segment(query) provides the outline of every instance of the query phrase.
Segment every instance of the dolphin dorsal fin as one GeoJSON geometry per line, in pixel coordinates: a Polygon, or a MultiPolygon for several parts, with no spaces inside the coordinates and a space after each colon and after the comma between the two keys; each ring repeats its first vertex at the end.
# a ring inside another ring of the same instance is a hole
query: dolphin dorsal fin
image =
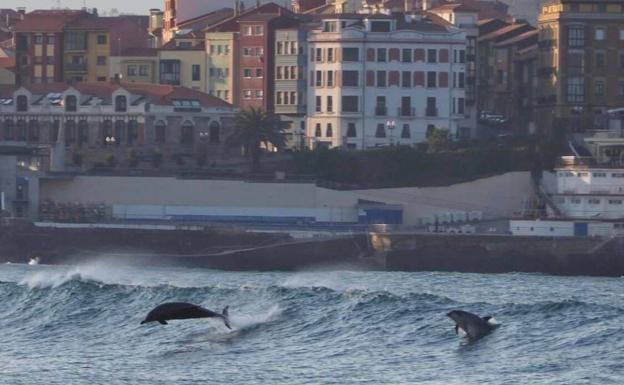
{"type": "Polygon", "coordinates": [[[228,314],[229,305],[225,307],[222,311],[222,315],[226,317],[230,314],[228,314]]]}

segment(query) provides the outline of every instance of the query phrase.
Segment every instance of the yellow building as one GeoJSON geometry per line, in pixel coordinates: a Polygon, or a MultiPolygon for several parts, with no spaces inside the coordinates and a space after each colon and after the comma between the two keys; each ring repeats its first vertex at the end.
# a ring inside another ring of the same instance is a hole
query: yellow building
{"type": "Polygon", "coordinates": [[[158,73],[158,51],[153,48],[130,48],[125,50],[119,55],[114,54],[110,57],[109,76],[112,79],[120,77],[124,82],[139,83],[157,83],[158,73]]]}
{"type": "Polygon", "coordinates": [[[110,56],[115,54],[119,56],[126,48],[143,48],[148,46],[149,39],[147,30],[138,25],[132,18],[124,16],[114,17],[99,17],[95,14],[88,17],[82,18],[68,24],[65,29],[63,57],[64,69],[64,81],[108,81],[110,72],[110,56]]]}
{"type": "Polygon", "coordinates": [[[231,32],[212,32],[206,33],[206,42],[207,64],[208,72],[206,76],[206,84],[207,92],[210,94],[235,105],[239,103],[237,90],[238,84],[238,78],[234,75],[239,73],[238,56],[238,34],[231,32]]]}
{"type": "Polygon", "coordinates": [[[182,38],[177,38],[164,45],[159,51],[159,67],[158,76],[160,84],[178,85],[203,92],[207,92],[206,87],[206,72],[207,54],[205,48],[205,43],[203,39],[191,38],[186,39],[182,38]]]}

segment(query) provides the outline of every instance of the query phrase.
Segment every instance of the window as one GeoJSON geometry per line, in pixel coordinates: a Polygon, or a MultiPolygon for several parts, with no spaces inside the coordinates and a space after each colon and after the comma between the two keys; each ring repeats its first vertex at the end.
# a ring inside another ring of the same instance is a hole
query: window
{"type": "Polygon", "coordinates": [[[457,98],[457,112],[459,115],[463,115],[465,112],[465,99],[463,98],[457,98]]]}
{"type": "Polygon", "coordinates": [[[436,97],[427,97],[426,116],[429,117],[436,117],[438,114],[437,105],[437,101],[436,97]]]}
{"type": "Polygon", "coordinates": [[[437,73],[435,72],[430,72],[432,71],[428,72],[427,73],[427,87],[430,88],[435,88],[437,84],[437,73]]]}
{"type": "Polygon", "coordinates": [[[598,178],[603,178],[607,176],[608,175],[604,172],[594,172],[593,175],[593,177],[598,178]]]}
{"type": "Polygon", "coordinates": [[[359,73],[358,71],[354,71],[348,70],[350,71],[343,71],[342,76],[342,85],[344,86],[353,87],[357,87],[359,83],[359,73]]]}
{"type": "Polygon", "coordinates": [[[376,86],[379,87],[386,87],[387,82],[386,79],[386,71],[377,71],[376,76],[376,86]]]}
{"type": "Polygon", "coordinates": [[[589,198],[588,200],[588,204],[591,205],[596,205],[600,204],[600,199],[593,198],[589,198]]]}
{"type": "Polygon", "coordinates": [[[372,21],[371,24],[371,32],[390,32],[391,26],[390,22],[388,21],[372,21]]]}
{"type": "Polygon", "coordinates": [[[181,132],[180,143],[184,145],[189,145],[193,144],[195,135],[194,134],[194,130],[195,132],[194,126],[191,122],[187,120],[183,124],[181,128],[181,132]]]}
{"type": "Polygon", "coordinates": [[[334,48],[328,48],[327,51],[327,61],[330,62],[334,62],[335,58],[334,57],[334,48]]]}
{"type": "Polygon", "coordinates": [[[85,144],[89,142],[89,126],[87,120],[83,119],[81,119],[78,123],[78,144],[80,145],[85,144]]]}
{"type": "Polygon", "coordinates": [[[158,143],[165,143],[166,141],[166,126],[164,122],[162,121],[158,121],[155,126],[155,142],[158,143]]]}
{"type": "Polygon", "coordinates": [[[595,56],[595,67],[598,68],[603,68],[605,65],[605,56],[604,52],[597,52],[595,56]]]}
{"type": "Polygon", "coordinates": [[[120,95],[119,95],[115,97],[115,111],[118,112],[127,112],[127,101],[126,96],[120,95]]]}
{"type": "Polygon", "coordinates": [[[377,138],[384,138],[386,137],[386,133],[385,126],[383,123],[378,123],[377,126],[375,134],[376,139],[377,138]]]}
{"type": "Polygon", "coordinates": [[[377,96],[376,98],[375,115],[378,116],[387,116],[386,96],[377,96]]]}
{"type": "Polygon", "coordinates": [[[142,76],[148,76],[149,74],[149,66],[147,65],[140,65],[139,68],[139,75],[142,76]]]}
{"type": "Polygon", "coordinates": [[[251,78],[252,76],[252,69],[251,69],[248,68],[243,70],[243,77],[246,78],[251,78]]]}
{"type": "Polygon", "coordinates": [[[463,72],[459,72],[458,75],[458,88],[463,89],[465,86],[465,73],[463,72]]]}
{"type": "Polygon", "coordinates": [[[385,48],[378,48],[377,51],[377,62],[386,62],[387,60],[387,52],[385,48]]]}
{"type": "Polygon", "coordinates": [[[596,80],[594,89],[595,91],[595,96],[601,97],[605,95],[604,94],[605,82],[602,80],[596,80]]]}
{"type": "Polygon", "coordinates": [[[180,83],[180,69],[181,65],[179,60],[161,60],[160,65],[160,84],[179,85],[180,83]]]}
{"type": "Polygon", "coordinates": [[[359,100],[358,96],[342,96],[342,112],[358,112],[359,110],[359,100]]]}
{"type": "Polygon", "coordinates": [[[107,36],[105,35],[98,35],[97,38],[97,44],[102,45],[108,44],[107,43],[107,36]]]}
{"type": "Polygon", "coordinates": [[[609,204],[614,205],[622,205],[623,201],[620,199],[610,199],[609,202],[609,204]]]}
{"type": "Polygon", "coordinates": [[[34,39],[34,43],[38,45],[43,44],[43,36],[41,35],[35,35],[34,39]]]}
{"type": "Polygon", "coordinates": [[[326,108],[328,113],[333,113],[333,96],[327,96],[326,101],[326,108]]]}
{"type": "Polygon", "coordinates": [[[330,138],[333,137],[332,123],[327,123],[326,130],[326,137],[330,138]]]}
{"type": "Polygon", "coordinates": [[[65,98],[65,111],[70,112],[76,112],[77,110],[77,97],[73,95],[70,95],[65,98]]]}
{"type": "Polygon", "coordinates": [[[347,137],[351,137],[352,138],[357,136],[357,133],[355,123],[350,123],[352,122],[348,123],[347,133],[347,137]]]}
{"type": "Polygon", "coordinates": [[[23,95],[18,95],[16,101],[16,108],[17,112],[27,112],[28,110],[28,100],[27,96],[23,95]]]}
{"type": "Polygon", "coordinates": [[[402,78],[401,83],[402,87],[406,87],[407,88],[411,87],[411,81],[412,77],[411,75],[411,71],[402,71],[402,75],[401,73],[402,78]]]}
{"type": "Polygon", "coordinates": [[[201,76],[200,65],[195,64],[193,65],[192,66],[192,81],[199,81],[201,80],[201,76]]]}
{"type": "Polygon", "coordinates": [[[316,71],[315,74],[315,86],[318,87],[322,87],[322,71],[316,71]]]}
{"type": "Polygon", "coordinates": [[[243,31],[243,35],[247,36],[251,36],[253,32],[253,27],[251,26],[244,26],[243,31]]]}
{"type": "Polygon", "coordinates": [[[413,62],[412,61],[412,50],[410,49],[402,49],[402,62],[407,63],[413,62]]]}
{"type": "Polygon", "coordinates": [[[72,50],[86,50],[86,33],[82,32],[65,32],[65,49],[69,51],[72,50]]]}
{"type": "Polygon", "coordinates": [[[50,45],[54,45],[55,43],[55,36],[53,35],[48,35],[47,38],[47,44],[50,45]]]}
{"type": "Polygon", "coordinates": [[[106,65],[107,60],[106,56],[97,56],[97,65],[101,66],[106,65]]]}
{"type": "Polygon", "coordinates": [[[33,142],[39,141],[39,123],[36,119],[32,119],[29,121],[28,128],[28,140],[31,141],[35,141],[33,142]]]}
{"type": "Polygon", "coordinates": [[[333,87],[334,85],[334,71],[327,71],[327,80],[326,78],[327,86],[329,87],[333,87]]]}
{"type": "Polygon", "coordinates": [[[264,34],[264,30],[263,26],[255,26],[254,29],[254,34],[258,36],[260,36],[264,34]]]}
{"type": "Polygon", "coordinates": [[[403,124],[402,130],[401,133],[401,138],[406,138],[406,139],[411,137],[409,124],[403,124]]]}
{"type": "Polygon", "coordinates": [[[584,102],[584,77],[577,77],[575,78],[569,78],[567,86],[567,98],[568,102],[584,102]]]}
{"type": "Polygon", "coordinates": [[[601,41],[605,39],[605,29],[600,27],[599,27],[595,29],[595,40],[600,41],[601,41]]]}
{"type": "Polygon", "coordinates": [[[346,62],[355,62],[359,61],[359,49],[357,48],[343,48],[342,51],[342,60],[346,62]]]}
{"type": "Polygon", "coordinates": [[[263,99],[263,90],[256,90],[255,93],[255,98],[258,99],[263,99]]]}
{"type": "Polygon", "coordinates": [[[322,105],[321,96],[316,96],[315,101],[315,111],[317,112],[321,112],[322,110],[322,105]]]}
{"type": "Polygon", "coordinates": [[[277,105],[281,105],[283,104],[282,97],[282,92],[276,92],[276,103],[277,105]]]}
{"type": "Polygon", "coordinates": [[[321,137],[322,135],[321,128],[321,124],[319,123],[318,122],[315,126],[315,137],[321,137]]]}
{"type": "Polygon", "coordinates": [[[411,104],[411,97],[407,96],[402,96],[401,99],[400,116],[413,116],[411,104]]]}
{"type": "MultiPolygon", "coordinates": [[[[293,92],[295,91],[291,92],[290,93],[290,104],[293,105],[297,104],[297,92],[293,92]]],[[[285,93],[285,97],[286,99],[286,95],[285,93]]]]}
{"type": "Polygon", "coordinates": [[[337,32],[337,22],[333,21],[325,21],[323,25],[323,31],[326,32],[337,32]]]}
{"type": "Polygon", "coordinates": [[[569,26],[568,29],[568,47],[574,48],[583,47],[585,46],[584,26],[569,26]]]}
{"type": "Polygon", "coordinates": [[[4,121],[3,130],[3,139],[6,140],[14,140],[14,124],[13,120],[8,120],[8,119],[4,121]]]}
{"type": "Polygon", "coordinates": [[[436,63],[437,61],[437,50],[435,49],[428,49],[427,52],[427,62],[430,63],[436,63]]]}
{"type": "Polygon", "coordinates": [[[322,49],[320,48],[316,48],[315,61],[318,62],[322,62],[322,49]]]}
{"type": "Polygon", "coordinates": [[[209,139],[210,143],[219,143],[220,141],[220,125],[217,121],[213,121],[210,125],[209,132],[209,139]]]}
{"type": "Polygon", "coordinates": [[[26,126],[26,122],[24,119],[20,119],[17,121],[16,134],[16,140],[21,141],[25,141],[26,139],[26,130],[27,132],[26,126]]]}
{"type": "Polygon", "coordinates": [[[137,66],[135,65],[128,65],[127,70],[128,76],[136,76],[137,74],[137,66]]]}
{"type": "Polygon", "coordinates": [[[282,55],[284,51],[283,50],[283,43],[279,41],[277,43],[276,50],[278,55],[282,55]]]}

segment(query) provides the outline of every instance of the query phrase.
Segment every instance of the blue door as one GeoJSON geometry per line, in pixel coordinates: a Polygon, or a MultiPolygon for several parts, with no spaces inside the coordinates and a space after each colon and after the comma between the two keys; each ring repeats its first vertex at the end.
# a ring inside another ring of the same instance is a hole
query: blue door
{"type": "Polygon", "coordinates": [[[574,226],[574,235],[577,236],[587,236],[588,234],[588,224],[586,223],[576,223],[575,221],[574,226]]]}

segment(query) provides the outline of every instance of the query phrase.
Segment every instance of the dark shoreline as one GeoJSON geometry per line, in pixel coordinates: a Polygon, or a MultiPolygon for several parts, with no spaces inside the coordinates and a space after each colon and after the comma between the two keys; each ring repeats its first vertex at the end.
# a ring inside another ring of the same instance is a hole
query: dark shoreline
{"type": "Polygon", "coordinates": [[[110,260],[117,264],[201,268],[234,271],[278,271],[323,270],[428,271],[487,273],[543,273],[552,275],[624,277],[624,239],[603,240],[596,238],[549,238],[482,235],[459,235],[408,233],[372,233],[320,239],[294,240],[285,234],[248,232],[238,229],[209,228],[201,230],[168,230],[34,227],[31,223],[0,227],[0,263],[26,263],[33,257],[39,257],[43,264],[79,264],[94,260],[110,260]]]}

